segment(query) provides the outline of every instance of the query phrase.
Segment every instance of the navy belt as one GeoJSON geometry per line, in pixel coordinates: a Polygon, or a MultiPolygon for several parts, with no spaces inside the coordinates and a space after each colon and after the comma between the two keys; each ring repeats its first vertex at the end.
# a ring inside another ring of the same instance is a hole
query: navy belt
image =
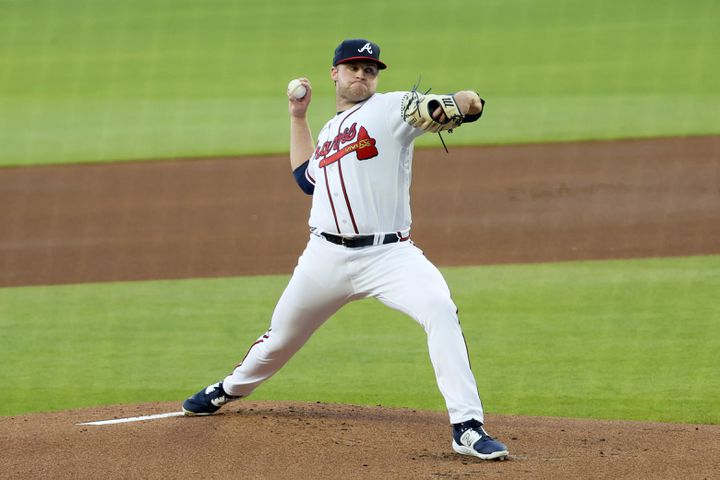
{"type": "MultiPolygon", "coordinates": [[[[344,246],[348,248],[360,248],[374,245],[376,236],[372,235],[346,236],[335,235],[326,232],[322,232],[321,235],[328,241],[335,244],[344,246]]],[[[401,235],[397,233],[386,233],[381,244],[390,244],[405,241],[409,239],[409,235],[406,237],[401,237],[401,235]]]]}

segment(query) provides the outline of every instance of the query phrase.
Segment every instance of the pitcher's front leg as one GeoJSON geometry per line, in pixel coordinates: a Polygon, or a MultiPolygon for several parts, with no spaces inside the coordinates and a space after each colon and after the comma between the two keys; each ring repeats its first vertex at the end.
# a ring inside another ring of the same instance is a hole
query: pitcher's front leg
{"type": "Polygon", "coordinates": [[[296,272],[278,303],[273,314],[270,328],[252,344],[245,357],[229,376],[223,381],[224,391],[233,396],[246,397],[261,384],[277,372],[308,340],[317,329],[346,302],[344,295],[339,298],[329,298],[328,291],[318,294],[315,284],[296,272]]]}

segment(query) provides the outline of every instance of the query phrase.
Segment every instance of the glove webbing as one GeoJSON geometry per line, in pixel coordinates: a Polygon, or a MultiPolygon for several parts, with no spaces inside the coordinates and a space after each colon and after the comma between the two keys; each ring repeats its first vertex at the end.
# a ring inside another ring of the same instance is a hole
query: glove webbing
{"type": "MultiPolygon", "coordinates": [[[[421,80],[421,76],[420,75],[417,82],[412,88],[411,93],[413,96],[414,103],[419,106],[418,95],[417,90],[420,84],[421,80]]],[[[437,133],[446,152],[446,154],[449,154],[449,151],[445,143],[440,131],[437,132],[437,133]]],[[[408,109],[412,102],[408,102],[406,106],[405,111],[402,112],[404,117],[408,109]]],[[[430,87],[422,94],[427,95],[431,91],[432,87],[430,87]]],[[[452,133],[454,131],[451,129],[447,129],[448,133],[452,133]]]]}

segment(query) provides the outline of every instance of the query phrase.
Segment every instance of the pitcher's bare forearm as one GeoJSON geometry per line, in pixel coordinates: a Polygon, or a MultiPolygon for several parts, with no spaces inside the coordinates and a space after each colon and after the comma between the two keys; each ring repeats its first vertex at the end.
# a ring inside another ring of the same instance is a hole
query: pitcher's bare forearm
{"type": "Polygon", "coordinates": [[[293,171],[303,164],[313,155],[315,147],[307,119],[307,112],[312,96],[312,86],[307,78],[302,77],[297,80],[305,87],[306,91],[305,95],[300,98],[295,97],[288,91],[288,109],[290,117],[290,164],[293,171]]]}
{"type": "Polygon", "coordinates": [[[315,149],[309,125],[305,117],[300,118],[291,116],[290,119],[290,159],[291,169],[294,170],[301,165],[311,157],[315,149]]]}

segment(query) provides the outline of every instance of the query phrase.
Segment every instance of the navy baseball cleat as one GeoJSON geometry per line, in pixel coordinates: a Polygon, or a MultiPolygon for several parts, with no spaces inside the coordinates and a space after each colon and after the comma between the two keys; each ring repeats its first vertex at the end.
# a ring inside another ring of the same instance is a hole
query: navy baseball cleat
{"type": "Polygon", "coordinates": [[[240,397],[228,395],[224,390],[222,384],[222,380],[201,390],[197,393],[184,401],[182,407],[183,411],[186,416],[201,416],[212,415],[222,406],[231,401],[239,399],[240,397]]]}
{"type": "Polygon", "coordinates": [[[461,423],[453,424],[453,441],[452,446],[454,451],[460,454],[474,456],[484,460],[506,460],[509,455],[507,447],[502,443],[492,437],[484,430],[483,425],[480,421],[474,419],[461,423]]]}

